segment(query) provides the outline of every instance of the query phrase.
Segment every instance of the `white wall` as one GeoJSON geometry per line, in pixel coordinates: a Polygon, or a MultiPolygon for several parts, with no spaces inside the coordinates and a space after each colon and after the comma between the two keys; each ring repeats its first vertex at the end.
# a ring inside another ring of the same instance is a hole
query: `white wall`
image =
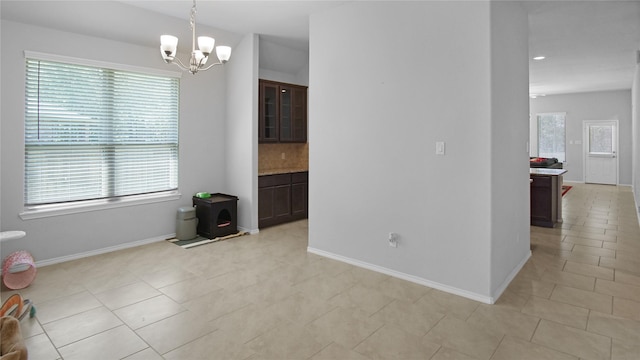
{"type": "Polygon", "coordinates": [[[228,63],[227,88],[227,130],[225,136],[226,171],[228,193],[239,196],[238,209],[238,225],[246,230],[253,232],[258,232],[257,198],[258,144],[257,135],[258,101],[258,36],[253,34],[247,34],[234,50],[233,61],[228,63]]]}
{"type": "Polygon", "coordinates": [[[566,181],[584,182],[583,126],[583,120],[618,120],[619,124],[619,184],[626,185],[632,185],[632,137],[631,90],[618,90],[616,91],[608,91],[545,96],[530,100],[532,156],[536,156],[537,138],[536,113],[566,112],[565,124],[566,128],[566,155],[567,161],[563,167],[569,171],[563,176],[566,181]]]}
{"type": "Polygon", "coordinates": [[[295,74],[285,73],[267,69],[262,69],[262,67],[259,71],[259,78],[261,79],[274,81],[293,84],[303,85],[305,84],[298,84],[295,74]]]}
{"type": "Polygon", "coordinates": [[[309,62],[309,58],[308,51],[305,51],[264,39],[264,37],[259,37],[259,78],[274,81],[308,86],[309,62]]]}
{"type": "Polygon", "coordinates": [[[308,63],[298,74],[280,72],[272,70],[266,69],[259,69],[259,78],[261,79],[274,81],[305,86],[308,86],[309,81],[308,63]]]}
{"type": "MultiPolygon", "coordinates": [[[[309,143],[310,180],[309,185],[309,250],[318,253],[354,263],[490,303],[507,271],[522,251],[505,250],[508,259],[492,259],[494,241],[499,247],[515,238],[515,233],[528,218],[520,218],[529,206],[523,199],[528,192],[520,183],[497,189],[503,183],[520,182],[525,175],[515,173],[522,167],[519,156],[496,157],[494,152],[501,147],[492,145],[493,122],[515,121],[516,141],[526,142],[526,122],[517,119],[527,118],[526,83],[520,63],[514,67],[515,78],[497,75],[493,86],[491,57],[502,53],[491,46],[491,40],[527,43],[526,32],[518,21],[526,22],[526,15],[508,8],[494,8],[487,2],[356,2],[313,15],[310,22],[309,143]],[[510,88],[526,97],[510,106],[492,109],[493,87],[501,93],[510,88]],[[513,211],[517,226],[509,234],[492,233],[493,217],[513,211]],[[506,20],[496,27],[490,27],[490,18],[514,15],[513,22],[506,20]],[[435,156],[435,141],[446,141],[446,156],[435,156]],[[399,233],[399,248],[388,247],[388,232],[399,233]],[[514,40],[508,41],[498,31],[510,32],[512,25],[514,40]],[[389,56],[387,45],[392,45],[393,56],[389,56]],[[491,261],[505,262],[492,267],[491,261]],[[521,199],[520,203],[503,199],[521,199]]],[[[522,54],[511,54],[510,58],[522,61],[522,54]]]]}
{"type": "Polygon", "coordinates": [[[216,68],[196,75],[184,74],[180,82],[180,140],[179,189],[182,194],[181,200],[31,220],[21,220],[18,215],[23,209],[24,125],[24,50],[28,50],[123,64],[167,70],[178,69],[164,64],[156,48],[145,47],[2,20],[1,25],[1,80],[1,168],[0,189],[2,230],[24,230],[28,235],[23,239],[2,244],[2,256],[18,249],[25,249],[31,252],[37,261],[43,262],[143,241],[161,240],[175,232],[175,220],[177,207],[191,205],[191,194],[200,191],[220,191],[225,189],[227,181],[223,170],[226,166],[225,111],[225,73],[223,68],[216,68]]]}
{"type": "Polygon", "coordinates": [[[530,196],[528,152],[527,143],[529,138],[528,97],[529,70],[528,65],[528,30],[527,14],[518,2],[491,2],[491,106],[492,110],[491,137],[491,220],[491,294],[500,294],[504,290],[524,259],[530,257],[530,196]]]}

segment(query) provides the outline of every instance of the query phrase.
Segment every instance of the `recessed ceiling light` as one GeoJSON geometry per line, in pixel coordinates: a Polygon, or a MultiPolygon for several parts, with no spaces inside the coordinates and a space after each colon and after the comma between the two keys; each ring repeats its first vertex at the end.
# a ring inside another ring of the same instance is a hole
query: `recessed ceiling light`
{"type": "Polygon", "coordinates": [[[545,58],[545,56],[537,56],[532,59],[534,60],[544,60],[545,58]]]}

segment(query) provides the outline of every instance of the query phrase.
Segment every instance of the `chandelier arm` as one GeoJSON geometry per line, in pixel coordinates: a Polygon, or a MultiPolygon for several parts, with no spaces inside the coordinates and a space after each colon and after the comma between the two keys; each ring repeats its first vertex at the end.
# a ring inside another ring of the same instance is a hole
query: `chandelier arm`
{"type": "Polygon", "coordinates": [[[216,63],[210,65],[205,68],[201,68],[198,70],[203,71],[204,71],[208,70],[213,67],[217,65],[224,65],[224,63],[220,62],[216,63]]]}
{"type": "Polygon", "coordinates": [[[190,70],[189,69],[189,67],[185,66],[180,60],[179,58],[175,57],[171,63],[177,66],[183,70],[186,71],[190,70]]]}

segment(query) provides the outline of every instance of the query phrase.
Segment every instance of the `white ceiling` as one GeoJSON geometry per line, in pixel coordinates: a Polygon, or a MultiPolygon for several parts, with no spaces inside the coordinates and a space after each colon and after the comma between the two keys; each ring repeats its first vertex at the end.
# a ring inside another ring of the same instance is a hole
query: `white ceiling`
{"type": "Polygon", "coordinates": [[[524,3],[529,13],[529,23],[530,33],[529,46],[531,58],[538,55],[546,56],[546,60],[538,61],[530,60],[530,92],[534,94],[551,94],[620,89],[630,89],[636,65],[636,53],[640,48],[640,1],[528,1],[524,3]]]}
{"type": "MultiPolygon", "coordinates": [[[[309,27],[309,14],[320,11],[343,4],[347,1],[328,1],[308,0],[282,1],[259,1],[239,0],[229,1],[207,0],[198,0],[196,20],[200,23],[239,34],[256,33],[276,41],[283,41],[290,46],[308,51],[309,27]]],[[[182,19],[186,21],[189,17],[193,1],[189,0],[160,1],[130,0],[116,0],[122,3],[182,19]]]]}
{"type": "MultiPolygon", "coordinates": [[[[529,13],[530,25],[529,55],[544,55],[548,58],[539,62],[530,61],[530,91],[537,94],[553,94],[630,88],[636,64],[636,52],[640,47],[640,1],[520,1],[529,13]]],[[[2,18],[144,45],[158,46],[158,34],[171,33],[182,39],[180,51],[185,54],[189,45],[190,32],[188,22],[192,0],[155,1],[133,0],[105,1],[15,1],[1,0],[2,18]]],[[[307,0],[285,1],[233,1],[199,0],[197,16],[198,34],[209,34],[215,36],[219,44],[235,44],[243,34],[256,33],[265,41],[292,48],[287,56],[278,56],[279,52],[270,52],[268,58],[261,58],[261,67],[282,71],[299,65],[299,55],[294,62],[291,55],[308,51],[309,15],[352,1],[321,1],[307,0]]]]}

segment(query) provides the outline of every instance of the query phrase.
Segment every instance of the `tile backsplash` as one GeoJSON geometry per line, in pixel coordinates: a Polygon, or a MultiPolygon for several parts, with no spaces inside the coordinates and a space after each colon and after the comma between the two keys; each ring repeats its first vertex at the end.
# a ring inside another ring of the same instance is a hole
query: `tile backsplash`
{"type": "Polygon", "coordinates": [[[308,143],[301,144],[297,143],[287,144],[289,143],[279,143],[277,144],[259,144],[259,167],[258,172],[261,173],[283,170],[308,170],[308,143]]]}

